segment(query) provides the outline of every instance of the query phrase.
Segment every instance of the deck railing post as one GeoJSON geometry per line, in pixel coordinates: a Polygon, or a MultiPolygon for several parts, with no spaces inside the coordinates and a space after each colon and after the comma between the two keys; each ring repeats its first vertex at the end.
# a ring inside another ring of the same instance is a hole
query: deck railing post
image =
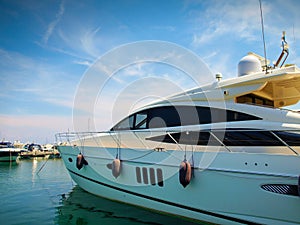
{"type": "Polygon", "coordinates": [[[275,136],[278,140],[291,150],[294,154],[299,155],[297,152],[298,151],[296,151],[283,140],[277,135],[272,131],[270,131],[271,134],[275,136]]]}

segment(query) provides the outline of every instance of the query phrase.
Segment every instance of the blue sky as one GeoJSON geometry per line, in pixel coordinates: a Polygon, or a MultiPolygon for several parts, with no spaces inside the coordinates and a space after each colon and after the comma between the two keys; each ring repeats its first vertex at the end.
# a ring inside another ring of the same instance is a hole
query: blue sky
{"type": "MultiPolygon", "coordinates": [[[[224,79],[236,76],[238,62],[249,50],[263,56],[263,48],[261,30],[259,4],[259,0],[222,0],[144,1],[134,0],[112,1],[73,1],[69,0],[55,1],[34,1],[0,0],[0,79],[1,83],[0,100],[0,137],[9,140],[33,141],[42,143],[53,142],[55,133],[73,129],[73,104],[78,86],[84,75],[97,59],[118,46],[145,40],[156,40],[174,43],[194,52],[206,63],[213,73],[222,72],[224,79]]],[[[296,0],[276,0],[272,1],[262,0],[264,16],[267,55],[273,62],[281,52],[280,45],[281,32],[285,29],[290,47],[290,55],[287,62],[300,65],[300,13],[300,2],[296,0]]],[[[193,84],[182,78],[181,72],[167,67],[144,63],[123,69],[113,80],[122,79],[123,83],[131,83],[134,76],[154,77],[167,80],[177,80],[169,86],[165,86],[166,94],[172,93],[174,84],[183,88],[191,88],[193,84]]],[[[112,81],[107,85],[105,98],[98,98],[95,109],[104,108],[115,109],[122,97],[112,99],[110,94],[120,87],[112,81]]],[[[107,121],[107,116],[100,115],[92,119],[98,131],[107,129],[113,124],[107,121]]],[[[147,85],[154,90],[160,86],[151,84],[146,80],[138,85],[144,91],[147,85]]],[[[136,93],[128,88],[127,97],[136,93]]],[[[122,90],[127,90],[124,85],[122,90]]]]}

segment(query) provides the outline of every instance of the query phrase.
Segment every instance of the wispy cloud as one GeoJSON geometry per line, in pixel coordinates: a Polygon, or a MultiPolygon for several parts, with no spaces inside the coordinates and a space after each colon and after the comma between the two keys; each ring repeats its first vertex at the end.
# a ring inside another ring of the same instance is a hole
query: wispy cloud
{"type": "Polygon", "coordinates": [[[60,44],[56,42],[56,44],[51,46],[43,44],[38,44],[42,46],[40,47],[46,48],[52,51],[61,53],[67,56],[75,57],[74,63],[83,65],[89,62],[95,61],[101,54],[101,52],[105,46],[104,42],[108,41],[103,39],[100,34],[101,26],[95,26],[84,24],[80,21],[74,21],[71,25],[66,28],[62,29],[63,28],[57,28],[57,33],[60,40],[60,44]],[[76,24],[76,27],[73,25],[76,24]]]}
{"type": "Polygon", "coordinates": [[[99,53],[97,50],[95,43],[97,39],[96,37],[98,32],[99,32],[101,28],[100,26],[94,29],[88,30],[81,35],[80,38],[81,45],[84,51],[88,53],[92,56],[96,58],[97,57],[99,57],[99,53]]]}
{"type": "Polygon", "coordinates": [[[0,100],[7,102],[5,93],[9,93],[10,102],[12,107],[16,106],[16,102],[23,98],[23,101],[32,102],[33,105],[36,100],[43,102],[47,102],[56,105],[63,105],[61,99],[65,99],[65,107],[72,107],[68,102],[72,102],[75,89],[78,81],[74,80],[74,75],[70,75],[66,72],[61,71],[60,68],[31,58],[15,52],[0,50],[0,71],[1,91],[0,100]]]}
{"type": "MultiPolygon", "coordinates": [[[[26,56],[22,54],[17,52],[9,51],[0,48],[0,69],[12,68],[14,71],[23,70],[33,67],[35,63],[34,64],[34,60],[29,57],[26,57],[26,56]],[[13,67],[16,65],[18,65],[17,67],[13,67]]],[[[3,74],[1,77],[3,78],[3,74]]]]}
{"type": "MultiPolygon", "coordinates": [[[[189,11],[191,20],[192,46],[197,47],[213,43],[218,41],[222,42],[227,39],[251,42],[261,40],[261,22],[259,1],[235,1],[231,0],[225,1],[219,1],[215,0],[204,3],[200,1],[185,1],[185,10],[189,11]]],[[[273,1],[262,1],[263,14],[266,36],[271,38],[267,40],[273,45],[277,45],[277,36],[285,29],[291,37],[300,39],[300,28],[296,24],[300,19],[300,15],[297,11],[300,5],[299,1],[288,0],[284,2],[278,0],[273,1]]]]}
{"type": "Polygon", "coordinates": [[[85,66],[89,67],[93,65],[92,64],[90,61],[84,60],[80,61],[78,60],[74,60],[76,61],[72,61],[76,64],[85,66]]]}
{"type": "Polygon", "coordinates": [[[139,62],[141,63],[137,63],[133,65],[131,65],[129,66],[124,69],[124,75],[133,76],[141,76],[145,75],[146,70],[142,68],[145,66],[145,63],[139,62]]]}
{"type": "Polygon", "coordinates": [[[54,20],[49,24],[45,33],[43,37],[43,43],[46,44],[47,44],[47,43],[55,28],[57,24],[58,24],[62,17],[64,13],[65,9],[64,5],[66,1],[62,0],[60,4],[59,9],[56,15],[54,20]]]}
{"type": "MultiPolygon", "coordinates": [[[[188,13],[190,20],[190,47],[198,52],[209,65],[214,72],[222,72],[224,77],[232,77],[236,75],[238,60],[250,51],[253,51],[258,54],[263,55],[263,47],[259,1],[235,1],[231,0],[225,1],[192,1],[185,1],[184,8],[188,13]]],[[[299,63],[299,58],[296,52],[300,50],[296,43],[300,38],[300,28],[296,25],[300,18],[300,14],[296,12],[300,5],[299,1],[288,0],[284,2],[278,0],[273,1],[262,1],[262,4],[267,51],[267,56],[271,61],[276,59],[280,51],[280,42],[281,34],[284,29],[287,33],[287,40],[290,45],[290,54],[288,61],[292,63],[299,63]]]]}
{"type": "MultiPolygon", "coordinates": [[[[253,40],[257,38],[255,34],[260,28],[260,17],[259,6],[258,2],[248,1],[211,1],[211,4],[208,5],[205,11],[200,10],[197,14],[197,11],[193,10],[193,16],[197,16],[196,22],[195,28],[193,38],[193,45],[197,46],[211,42],[215,41],[218,38],[223,38],[228,35],[234,36],[249,40],[253,40]]],[[[264,5],[264,13],[267,14],[269,13],[270,9],[268,5],[264,5]]]]}

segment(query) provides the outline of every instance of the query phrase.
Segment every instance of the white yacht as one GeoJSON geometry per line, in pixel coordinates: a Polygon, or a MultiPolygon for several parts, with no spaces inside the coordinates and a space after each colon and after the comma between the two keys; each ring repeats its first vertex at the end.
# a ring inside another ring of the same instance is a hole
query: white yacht
{"type": "Polygon", "coordinates": [[[58,147],[66,167],[74,181],[83,189],[98,196],[198,221],[220,224],[300,224],[300,112],[283,109],[283,107],[296,104],[300,98],[300,69],[294,65],[283,65],[288,52],[285,46],[280,57],[274,66],[267,66],[259,56],[250,54],[243,58],[238,65],[238,77],[222,81],[219,73],[216,82],[181,93],[143,107],[129,115],[106,132],[59,133],[56,137],[61,143],[58,147]]]}
{"type": "Polygon", "coordinates": [[[11,142],[5,141],[1,141],[0,144],[0,163],[7,162],[16,162],[17,158],[18,158],[21,151],[20,149],[15,148],[11,142]]]}

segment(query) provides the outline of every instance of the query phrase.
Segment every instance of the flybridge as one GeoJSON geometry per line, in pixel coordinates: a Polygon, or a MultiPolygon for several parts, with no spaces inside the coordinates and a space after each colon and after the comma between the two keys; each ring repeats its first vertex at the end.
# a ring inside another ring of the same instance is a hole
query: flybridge
{"type": "Polygon", "coordinates": [[[248,53],[248,55],[242,58],[238,65],[238,77],[225,80],[221,80],[222,76],[221,74],[216,74],[217,81],[211,84],[207,85],[174,95],[170,97],[166,101],[176,102],[197,101],[224,101],[236,103],[244,103],[268,106],[278,108],[296,104],[300,99],[300,69],[295,65],[284,65],[289,53],[288,49],[288,45],[285,39],[285,33],[283,33],[282,40],[282,51],[279,57],[273,66],[268,65],[270,61],[254,53],[248,53]]]}
{"type": "Polygon", "coordinates": [[[300,99],[300,70],[297,66],[293,65],[271,70],[266,75],[263,71],[216,82],[202,87],[193,89],[189,91],[171,96],[165,101],[154,103],[154,105],[169,101],[171,102],[210,101],[223,101],[239,103],[245,103],[269,106],[276,108],[292,105],[296,104],[300,99]]]}
{"type": "Polygon", "coordinates": [[[246,90],[246,87],[253,90],[246,91],[243,93],[237,94],[234,98],[236,103],[250,103],[254,104],[271,106],[277,108],[296,104],[300,99],[300,69],[296,66],[290,66],[282,68],[279,69],[271,70],[269,74],[263,75],[261,74],[257,76],[251,76],[252,79],[245,81],[239,84],[246,90]]]}

